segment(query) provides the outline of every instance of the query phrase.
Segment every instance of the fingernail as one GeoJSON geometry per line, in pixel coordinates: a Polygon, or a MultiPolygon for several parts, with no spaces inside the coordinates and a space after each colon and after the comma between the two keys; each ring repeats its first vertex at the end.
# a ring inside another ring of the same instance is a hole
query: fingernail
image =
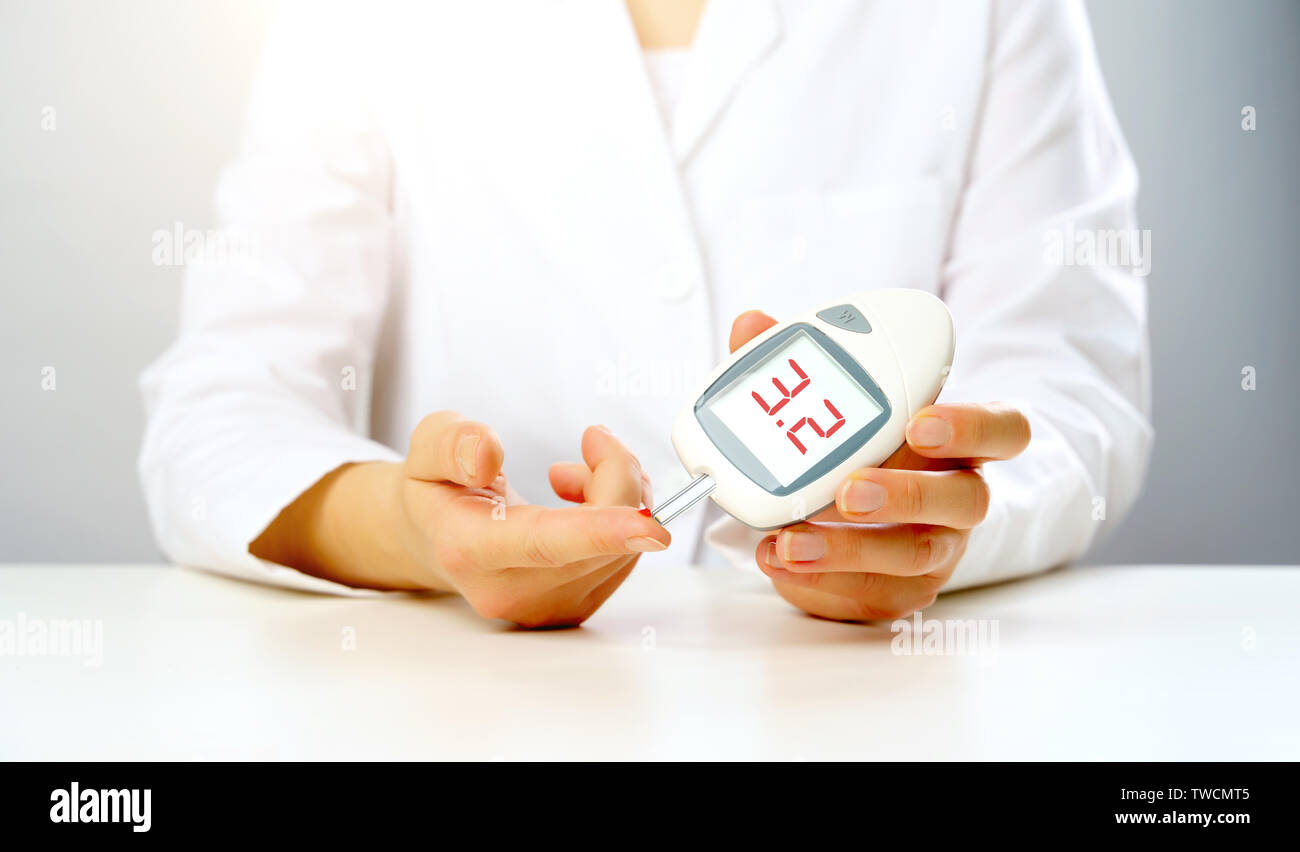
{"type": "Polygon", "coordinates": [[[820,534],[803,532],[787,532],[780,535],[783,547],[784,561],[789,562],[808,562],[816,560],[826,554],[826,541],[820,534]]]}
{"type": "Polygon", "coordinates": [[[908,442],[915,446],[923,448],[938,448],[943,446],[951,439],[952,433],[951,425],[945,420],[939,417],[931,416],[924,416],[913,421],[909,426],[907,432],[908,442]]]}
{"type": "Polygon", "coordinates": [[[471,478],[476,475],[476,453],[480,438],[478,434],[468,434],[461,437],[458,441],[455,452],[458,464],[465,476],[471,478]]]}
{"type": "Polygon", "coordinates": [[[625,546],[628,550],[636,552],[657,552],[665,550],[667,546],[656,539],[649,537],[634,537],[626,540],[625,546]]]}
{"type": "Polygon", "coordinates": [[[887,491],[880,484],[870,480],[851,480],[843,490],[842,499],[842,507],[845,512],[856,514],[864,514],[876,511],[884,506],[887,498],[887,491]]]}
{"type": "Polygon", "coordinates": [[[765,561],[768,566],[775,569],[783,569],[783,566],[777,554],[776,542],[772,541],[767,545],[765,556],[765,561]]]}

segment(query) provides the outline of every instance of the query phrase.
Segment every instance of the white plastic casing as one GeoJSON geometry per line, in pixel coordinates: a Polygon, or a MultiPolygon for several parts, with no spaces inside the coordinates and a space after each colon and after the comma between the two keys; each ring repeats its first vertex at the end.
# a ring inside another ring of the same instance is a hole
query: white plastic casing
{"type": "Polygon", "coordinates": [[[833,504],[838,486],[855,469],[880,465],[903,444],[906,424],[917,411],[935,400],[949,373],[955,348],[952,318],[943,302],[925,291],[906,289],[880,289],[822,305],[761,333],[717,367],[694,393],[675,418],[671,440],[678,455],[691,477],[707,474],[717,484],[710,497],[730,515],[756,529],[775,529],[804,519],[833,504]],[[789,326],[804,322],[829,336],[871,376],[891,404],[890,417],[877,432],[828,473],[789,495],[776,496],[749,478],[724,455],[705,432],[696,415],[695,404],[732,364],[789,326]],[[871,325],[869,334],[846,330],[818,317],[819,312],[846,304],[854,306],[871,325]]]}

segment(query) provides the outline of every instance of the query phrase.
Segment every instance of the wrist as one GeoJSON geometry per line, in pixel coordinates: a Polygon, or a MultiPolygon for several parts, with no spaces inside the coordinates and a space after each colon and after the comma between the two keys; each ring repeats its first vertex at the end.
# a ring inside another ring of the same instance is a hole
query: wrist
{"type": "Polygon", "coordinates": [[[420,570],[420,560],[405,544],[411,538],[402,527],[406,521],[400,503],[401,465],[390,463],[345,464],[327,474],[282,511],[272,524],[248,547],[253,555],[288,566],[310,575],[357,587],[393,590],[411,590],[437,588],[420,570]]]}
{"type": "Polygon", "coordinates": [[[317,534],[334,569],[352,577],[354,583],[379,588],[414,590],[442,590],[440,580],[427,568],[403,503],[404,476],[401,463],[376,463],[350,465],[340,469],[336,480],[329,485],[317,523],[317,534]]]}

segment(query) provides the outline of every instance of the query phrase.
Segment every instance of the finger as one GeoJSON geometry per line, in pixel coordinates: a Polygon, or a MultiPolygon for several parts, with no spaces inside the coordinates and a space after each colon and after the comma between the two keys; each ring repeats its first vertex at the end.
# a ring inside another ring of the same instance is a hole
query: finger
{"type": "Polygon", "coordinates": [[[777,593],[789,603],[817,617],[846,622],[864,622],[876,620],[890,620],[881,612],[876,610],[866,611],[866,602],[822,591],[808,586],[790,582],[782,578],[777,571],[768,574],[777,593]]]}
{"type": "Polygon", "coordinates": [[[572,462],[553,463],[548,472],[548,476],[552,489],[558,496],[567,501],[577,503],[585,502],[585,491],[591,477],[591,471],[585,464],[572,462]]]}
{"type": "Polygon", "coordinates": [[[928,458],[919,454],[905,442],[884,462],[878,466],[887,469],[930,470],[942,470],[963,469],[971,467],[973,463],[968,459],[928,458]]]}
{"type": "Polygon", "coordinates": [[[777,320],[758,310],[751,310],[739,315],[733,323],[730,335],[729,344],[730,351],[734,352],[753,338],[777,324],[777,320]]]}
{"type": "Polygon", "coordinates": [[[595,586],[584,598],[584,608],[593,611],[601,606],[617,589],[630,574],[636,562],[630,558],[615,563],[614,569],[605,576],[600,576],[599,582],[595,586]]]}
{"type": "MultiPolygon", "coordinates": [[[[586,491],[591,480],[592,472],[585,464],[568,462],[553,464],[548,473],[553,491],[564,500],[576,503],[586,503],[586,491]]],[[[648,475],[642,470],[641,489],[641,503],[648,508],[653,508],[653,489],[648,475]]]]}
{"type": "Polygon", "coordinates": [[[641,506],[646,478],[636,457],[605,426],[593,426],[585,430],[582,441],[582,452],[584,460],[591,471],[590,479],[585,488],[585,503],[598,506],[641,506]]]}
{"type": "Polygon", "coordinates": [[[581,623],[591,616],[630,574],[638,556],[633,555],[610,561],[600,559],[590,573],[562,583],[546,596],[520,602],[511,607],[506,619],[528,629],[560,626],[572,626],[581,623]],[[552,596],[577,603],[557,611],[552,602],[552,596]]]}
{"type": "Polygon", "coordinates": [[[898,576],[918,576],[944,570],[955,560],[966,533],[948,527],[919,524],[894,524],[874,526],[859,526],[851,524],[800,524],[782,530],[776,537],[776,566],[797,573],[874,573],[898,576]]]}
{"type": "Polygon", "coordinates": [[[1020,411],[1009,405],[994,403],[933,405],[922,409],[908,424],[906,435],[908,445],[922,456],[941,458],[967,458],[981,460],[1000,460],[1012,458],[1021,453],[1030,442],[1031,432],[1028,420],[1020,411]]]}
{"type": "Polygon", "coordinates": [[[766,541],[760,544],[757,555],[761,570],[771,579],[782,596],[797,606],[825,617],[843,620],[893,620],[930,606],[934,601],[947,576],[933,574],[909,577],[872,573],[796,573],[771,565],[763,553],[774,554],[776,545],[766,541]]]}
{"type": "Polygon", "coordinates": [[[509,506],[502,512],[491,501],[466,500],[456,504],[458,508],[447,515],[448,522],[456,527],[461,558],[484,567],[513,567],[566,568],[570,571],[558,579],[581,576],[591,571],[594,564],[578,565],[581,561],[664,550],[672,540],[667,530],[632,507],[587,507],[545,508],[533,505],[509,506]]]}
{"type": "Polygon", "coordinates": [[[979,471],[968,469],[936,472],[867,468],[852,472],[836,491],[836,508],[843,519],[853,523],[904,523],[937,525],[968,530],[982,522],[988,510],[990,496],[987,484],[979,471]]]}
{"type": "Polygon", "coordinates": [[[405,464],[406,475],[410,478],[433,482],[444,481],[478,488],[490,486],[500,473],[504,458],[504,450],[495,432],[486,425],[464,419],[455,412],[443,411],[426,416],[413,431],[405,464]]]}

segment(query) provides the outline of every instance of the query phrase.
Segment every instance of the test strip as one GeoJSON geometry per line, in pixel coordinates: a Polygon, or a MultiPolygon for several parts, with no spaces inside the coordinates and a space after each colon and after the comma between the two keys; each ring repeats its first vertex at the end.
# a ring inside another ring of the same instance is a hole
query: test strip
{"type": "Polygon", "coordinates": [[[716,482],[706,474],[702,474],[694,479],[684,488],[658,506],[652,515],[655,521],[664,526],[697,503],[710,495],[716,487],[716,482]]]}

